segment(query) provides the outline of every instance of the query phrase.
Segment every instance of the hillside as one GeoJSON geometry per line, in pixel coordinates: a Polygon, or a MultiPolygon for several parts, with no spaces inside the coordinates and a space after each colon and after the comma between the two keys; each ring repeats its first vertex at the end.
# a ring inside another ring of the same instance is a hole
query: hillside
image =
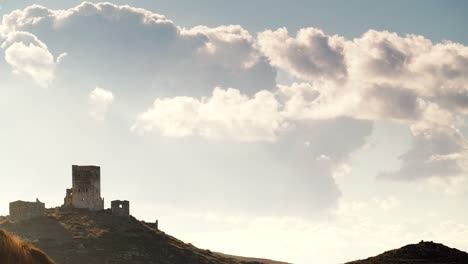
{"type": "Polygon", "coordinates": [[[468,264],[468,253],[436,243],[430,242],[421,242],[417,244],[411,244],[398,249],[387,251],[380,255],[363,260],[349,262],[346,264],[468,264]]]}
{"type": "Polygon", "coordinates": [[[56,209],[47,209],[47,216],[20,222],[15,222],[6,217],[0,218],[0,227],[20,236],[45,252],[59,264],[65,263],[70,264],[100,264],[109,263],[118,264],[122,263],[149,264],[185,264],[189,263],[198,264],[253,264],[264,263],[260,260],[248,261],[212,252],[208,250],[204,250],[183,242],[161,231],[155,230],[153,225],[138,220],[133,217],[128,218],[113,216],[109,210],[97,212],[90,212],[86,210],[71,209],[56,209]]]}

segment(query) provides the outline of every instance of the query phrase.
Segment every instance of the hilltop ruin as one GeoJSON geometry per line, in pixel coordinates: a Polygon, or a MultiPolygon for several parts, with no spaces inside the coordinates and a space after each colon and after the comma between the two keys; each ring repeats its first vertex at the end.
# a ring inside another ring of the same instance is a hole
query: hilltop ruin
{"type": "Polygon", "coordinates": [[[32,202],[20,201],[11,202],[9,206],[10,216],[12,219],[17,220],[25,220],[41,216],[46,215],[46,212],[45,203],[40,202],[36,197],[36,202],[32,202]]]}
{"type": "MultiPolygon", "coordinates": [[[[72,188],[66,190],[66,195],[62,207],[67,208],[74,208],[87,209],[91,211],[99,211],[104,210],[104,198],[101,197],[101,183],[100,166],[86,166],[72,165],[72,188]]],[[[10,203],[10,216],[14,219],[20,221],[46,215],[46,209],[45,204],[36,199],[36,202],[15,201],[10,203]]],[[[130,216],[130,208],[129,201],[123,201],[117,200],[111,202],[112,214],[119,216],[130,216]]]]}

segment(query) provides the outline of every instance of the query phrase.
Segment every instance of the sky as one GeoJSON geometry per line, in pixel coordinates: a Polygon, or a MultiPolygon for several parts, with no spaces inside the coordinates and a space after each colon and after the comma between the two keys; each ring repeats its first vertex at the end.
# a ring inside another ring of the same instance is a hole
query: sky
{"type": "Polygon", "coordinates": [[[0,215],[7,215],[10,201],[40,199],[49,207],[60,206],[71,183],[71,164],[101,166],[102,192],[107,208],[114,199],[130,200],[132,215],[147,222],[158,219],[161,230],[199,247],[231,254],[269,258],[302,264],[315,263],[340,263],[366,257],[422,240],[430,240],[468,251],[468,213],[465,209],[468,196],[468,119],[468,36],[464,27],[468,24],[468,3],[464,1],[265,1],[117,1],[110,3],[49,0],[38,1],[0,0],[0,118],[2,125],[0,132],[0,215]]]}

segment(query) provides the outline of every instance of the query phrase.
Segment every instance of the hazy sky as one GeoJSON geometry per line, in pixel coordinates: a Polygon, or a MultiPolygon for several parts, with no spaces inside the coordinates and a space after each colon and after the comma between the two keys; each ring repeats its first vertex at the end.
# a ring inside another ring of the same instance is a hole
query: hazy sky
{"type": "Polygon", "coordinates": [[[8,214],[9,201],[41,199],[49,207],[60,206],[71,181],[71,164],[92,164],[101,166],[102,189],[107,208],[114,199],[130,199],[132,215],[147,221],[159,220],[161,229],[197,246],[226,253],[271,258],[303,264],[345,262],[421,240],[433,240],[468,251],[468,176],[468,119],[468,36],[464,27],[468,24],[468,5],[466,1],[296,1],[152,1],[135,0],[107,3],[53,0],[36,1],[0,0],[0,14],[4,15],[0,28],[0,134],[0,214],[8,214]]]}

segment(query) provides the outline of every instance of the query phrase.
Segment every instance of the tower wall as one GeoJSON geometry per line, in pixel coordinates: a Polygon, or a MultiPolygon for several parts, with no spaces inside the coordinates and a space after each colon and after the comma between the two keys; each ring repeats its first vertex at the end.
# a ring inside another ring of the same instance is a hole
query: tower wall
{"type": "Polygon", "coordinates": [[[65,205],[70,205],[76,208],[86,208],[95,211],[104,209],[104,201],[101,197],[100,178],[100,167],[96,166],[84,166],[72,165],[72,189],[67,191],[67,195],[65,198],[65,205]]]}

